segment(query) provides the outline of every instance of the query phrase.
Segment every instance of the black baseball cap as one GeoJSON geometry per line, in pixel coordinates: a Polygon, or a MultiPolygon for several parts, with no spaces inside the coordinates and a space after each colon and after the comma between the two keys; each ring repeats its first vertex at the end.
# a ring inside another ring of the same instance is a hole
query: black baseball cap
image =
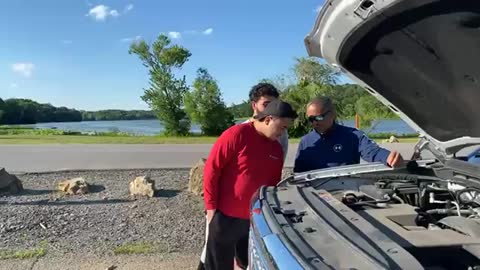
{"type": "Polygon", "coordinates": [[[254,119],[262,119],[268,116],[274,116],[282,118],[290,118],[294,119],[298,117],[298,115],[296,112],[289,103],[282,101],[278,99],[274,99],[276,100],[271,101],[266,107],[264,111],[254,116],[254,119]]]}

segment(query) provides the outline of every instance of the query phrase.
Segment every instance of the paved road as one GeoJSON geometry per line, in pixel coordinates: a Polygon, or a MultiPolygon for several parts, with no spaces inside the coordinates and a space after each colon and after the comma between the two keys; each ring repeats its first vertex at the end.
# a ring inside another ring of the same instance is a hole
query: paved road
{"type": "MultiPolygon", "coordinates": [[[[78,145],[0,145],[0,167],[5,167],[8,171],[15,172],[40,172],[60,170],[101,169],[123,169],[146,168],[189,168],[198,160],[202,157],[208,156],[212,145],[210,144],[150,145],[115,145],[111,144],[105,145],[78,145]]],[[[410,157],[413,151],[414,144],[408,143],[402,143],[400,144],[385,144],[384,147],[400,151],[404,157],[410,157]]],[[[297,144],[291,144],[285,165],[289,167],[293,165],[294,156],[297,148],[297,144]]]]}
{"type": "Polygon", "coordinates": [[[166,270],[175,270],[179,269],[192,270],[197,269],[199,254],[185,254],[179,253],[157,254],[133,254],[96,257],[89,255],[78,256],[78,254],[72,254],[60,256],[50,255],[47,250],[47,255],[38,259],[34,258],[18,259],[12,259],[2,260],[0,264],[0,270],[23,270],[27,269],[36,270],[91,270],[110,269],[111,266],[116,266],[118,270],[155,270],[159,269],[166,270]]]}

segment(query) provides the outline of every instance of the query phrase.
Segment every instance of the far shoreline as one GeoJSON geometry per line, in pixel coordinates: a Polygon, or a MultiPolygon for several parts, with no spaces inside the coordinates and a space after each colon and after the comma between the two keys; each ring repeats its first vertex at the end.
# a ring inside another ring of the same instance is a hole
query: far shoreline
{"type": "MultiPolygon", "coordinates": [[[[71,130],[54,127],[37,127],[30,125],[5,125],[0,127],[0,144],[213,144],[219,136],[203,136],[200,132],[196,130],[185,136],[167,136],[160,133],[156,134],[148,134],[123,132],[118,128],[113,128],[112,130],[104,131],[71,130]]],[[[393,136],[401,143],[404,142],[410,143],[418,141],[418,133],[373,132],[366,131],[368,136],[377,142],[385,142],[393,136]]],[[[298,143],[301,138],[290,138],[290,143],[298,143]]],[[[236,123],[245,121],[248,117],[235,119],[236,123]]],[[[112,120],[115,121],[143,121],[141,120],[112,120]]],[[[375,121],[390,120],[388,119],[378,119],[375,121]]],[[[85,122],[102,122],[100,121],[82,121],[85,122]]],[[[56,122],[60,124],[66,122],[56,122]]],[[[111,120],[104,120],[106,122],[111,120]]]]}
{"type": "MultiPolygon", "coordinates": [[[[157,136],[99,136],[77,135],[0,135],[0,144],[82,144],[213,144],[218,137],[196,136],[177,137],[157,136]]],[[[398,137],[398,143],[414,143],[418,141],[419,137],[398,137]]],[[[289,138],[289,144],[298,144],[301,138],[289,138]]],[[[378,143],[384,143],[389,138],[371,138],[378,143]]]]}

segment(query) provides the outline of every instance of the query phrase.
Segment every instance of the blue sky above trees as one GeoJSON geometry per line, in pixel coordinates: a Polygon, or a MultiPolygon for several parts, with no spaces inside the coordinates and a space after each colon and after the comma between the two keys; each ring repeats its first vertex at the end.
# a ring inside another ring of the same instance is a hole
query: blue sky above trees
{"type": "Polygon", "coordinates": [[[179,74],[186,75],[189,84],[193,82],[198,68],[205,67],[217,81],[227,104],[237,103],[247,98],[249,88],[263,78],[270,78],[290,72],[296,57],[306,56],[303,38],[312,29],[317,13],[317,9],[324,1],[276,1],[270,0],[222,1],[218,0],[206,1],[183,0],[171,1],[130,1],[122,0],[110,1],[19,0],[4,2],[0,11],[0,61],[0,97],[4,99],[13,97],[28,98],[44,103],[81,109],[94,110],[111,108],[118,109],[148,109],[147,105],[140,99],[144,87],[148,86],[148,73],[136,56],[128,54],[129,43],[140,38],[152,43],[160,33],[167,33],[172,41],[189,49],[193,55],[179,74]]]}

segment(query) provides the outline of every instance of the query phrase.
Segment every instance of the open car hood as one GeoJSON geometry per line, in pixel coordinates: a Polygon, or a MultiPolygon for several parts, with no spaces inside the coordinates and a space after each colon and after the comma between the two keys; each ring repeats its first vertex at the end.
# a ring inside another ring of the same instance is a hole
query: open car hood
{"type": "Polygon", "coordinates": [[[434,144],[436,149],[447,155],[453,154],[466,146],[480,144],[480,1],[476,0],[354,0],[326,0],[313,29],[305,38],[305,44],[309,55],[323,58],[330,64],[339,69],[357,83],[365,88],[380,101],[388,106],[413,128],[434,144]]]}

